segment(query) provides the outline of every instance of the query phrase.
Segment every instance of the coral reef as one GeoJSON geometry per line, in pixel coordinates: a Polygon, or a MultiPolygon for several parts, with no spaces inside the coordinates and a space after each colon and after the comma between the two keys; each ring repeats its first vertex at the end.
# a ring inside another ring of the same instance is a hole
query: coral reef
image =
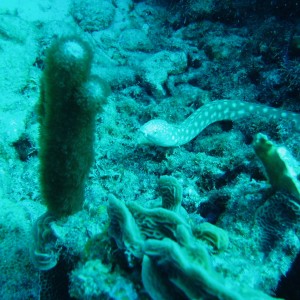
{"type": "Polygon", "coordinates": [[[300,143],[299,126],[300,59],[299,44],[299,6],[296,1],[141,0],[63,1],[18,1],[2,0],[0,7],[0,195],[2,206],[0,217],[1,285],[0,299],[147,299],[159,297],[261,299],[271,297],[299,299],[299,275],[294,276],[299,260],[299,179],[300,143]],[[138,144],[146,123],[159,119],[167,125],[168,145],[138,144]],[[111,94],[99,115],[94,100],[107,89],[95,78],[100,78],[111,86],[111,94]],[[184,144],[168,144],[183,136],[184,144]]]}

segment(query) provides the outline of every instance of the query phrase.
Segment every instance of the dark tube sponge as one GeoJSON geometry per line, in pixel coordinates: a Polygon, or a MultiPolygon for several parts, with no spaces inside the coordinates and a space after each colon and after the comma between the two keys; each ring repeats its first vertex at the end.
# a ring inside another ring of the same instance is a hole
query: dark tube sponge
{"type": "Polygon", "coordinates": [[[80,38],[72,36],[58,39],[49,49],[46,56],[46,65],[41,82],[41,94],[39,104],[40,136],[40,148],[39,152],[40,162],[40,179],[42,196],[49,211],[58,217],[72,214],[81,209],[84,199],[84,187],[86,178],[93,161],[94,155],[93,149],[96,113],[100,111],[110,92],[109,85],[96,76],[90,74],[92,59],[92,51],[89,45],[80,38]]]}

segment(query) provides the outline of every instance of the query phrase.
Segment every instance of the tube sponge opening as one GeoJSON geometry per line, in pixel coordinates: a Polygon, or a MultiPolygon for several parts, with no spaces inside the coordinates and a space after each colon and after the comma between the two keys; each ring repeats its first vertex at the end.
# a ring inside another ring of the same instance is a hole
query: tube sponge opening
{"type": "Polygon", "coordinates": [[[90,73],[93,55],[92,50],[88,43],[82,39],[75,36],[65,37],[61,38],[54,42],[47,52],[46,59],[46,67],[44,75],[49,80],[53,80],[57,85],[60,81],[57,80],[63,80],[63,83],[70,87],[71,86],[75,87],[74,84],[80,84],[84,81],[86,81],[90,73]]]}

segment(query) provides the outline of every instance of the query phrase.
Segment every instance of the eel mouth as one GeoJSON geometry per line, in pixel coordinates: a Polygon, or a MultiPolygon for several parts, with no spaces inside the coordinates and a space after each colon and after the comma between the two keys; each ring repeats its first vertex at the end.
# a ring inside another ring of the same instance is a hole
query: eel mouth
{"type": "Polygon", "coordinates": [[[142,128],[138,131],[137,138],[137,144],[142,145],[152,145],[153,143],[149,137],[149,136],[146,132],[142,130],[142,128]]]}

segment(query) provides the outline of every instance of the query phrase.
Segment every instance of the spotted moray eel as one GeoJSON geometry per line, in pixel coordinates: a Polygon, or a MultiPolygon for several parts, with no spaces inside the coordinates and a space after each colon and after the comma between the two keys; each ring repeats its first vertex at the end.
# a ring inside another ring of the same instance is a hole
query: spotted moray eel
{"type": "Polygon", "coordinates": [[[211,102],[202,106],[180,124],[171,124],[164,120],[158,119],[151,120],[145,124],[139,129],[142,134],[141,144],[151,144],[164,147],[172,147],[184,145],[194,138],[209,125],[215,122],[223,120],[231,120],[233,121],[252,114],[273,118],[287,118],[296,123],[296,128],[300,129],[300,114],[295,113],[258,104],[231,100],[222,100],[211,102]]]}

